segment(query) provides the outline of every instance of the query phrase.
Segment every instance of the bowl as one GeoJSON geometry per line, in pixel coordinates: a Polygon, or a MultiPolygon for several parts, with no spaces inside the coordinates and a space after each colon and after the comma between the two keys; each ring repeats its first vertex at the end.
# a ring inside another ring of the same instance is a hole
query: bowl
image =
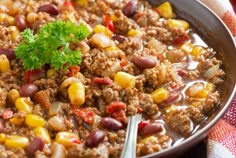
{"type": "MultiPolygon", "coordinates": [[[[223,115],[226,111],[235,95],[236,89],[235,83],[236,79],[236,72],[233,67],[236,67],[235,59],[236,61],[236,47],[234,39],[232,35],[227,27],[221,19],[212,11],[208,7],[198,0],[194,1],[178,0],[168,0],[173,6],[177,15],[186,20],[187,20],[208,45],[213,48],[219,53],[218,58],[222,59],[226,75],[224,79],[224,82],[221,88],[223,96],[222,95],[220,104],[214,113],[203,123],[199,127],[194,133],[179,144],[171,147],[165,150],[145,156],[141,158],[147,158],[156,157],[160,158],[165,157],[175,157],[179,154],[200,142],[202,140],[207,136],[209,132],[212,128],[223,115]]],[[[159,5],[166,0],[148,0],[153,5],[159,5]]]]}

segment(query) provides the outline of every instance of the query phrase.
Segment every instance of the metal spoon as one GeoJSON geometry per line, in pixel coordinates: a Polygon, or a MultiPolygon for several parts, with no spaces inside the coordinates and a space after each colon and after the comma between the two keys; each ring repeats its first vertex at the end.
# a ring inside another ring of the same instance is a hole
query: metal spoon
{"type": "Polygon", "coordinates": [[[137,115],[133,115],[129,117],[128,122],[127,132],[126,133],[126,137],[123,149],[121,154],[121,158],[135,158],[136,156],[136,150],[137,136],[138,124],[142,119],[142,115],[140,114],[135,114],[137,115]]]}

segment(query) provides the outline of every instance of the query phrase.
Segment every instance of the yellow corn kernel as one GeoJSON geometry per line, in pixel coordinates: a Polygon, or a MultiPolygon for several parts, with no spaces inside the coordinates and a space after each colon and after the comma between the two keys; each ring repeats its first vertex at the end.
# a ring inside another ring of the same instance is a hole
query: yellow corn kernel
{"type": "Polygon", "coordinates": [[[10,135],[12,136],[8,136],[5,141],[5,146],[12,148],[23,148],[27,146],[28,144],[29,146],[29,139],[26,137],[15,135],[10,135]]]}
{"type": "Polygon", "coordinates": [[[172,106],[169,106],[165,108],[164,107],[164,112],[167,114],[171,113],[176,110],[176,107],[174,105],[170,105],[172,106]]]}
{"type": "Polygon", "coordinates": [[[23,124],[24,120],[24,118],[16,117],[11,118],[9,121],[11,121],[9,122],[15,125],[18,125],[19,126],[23,124]]]}
{"type": "Polygon", "coordinates": [[[120,49],[116,46],[115,45],[105,48],[106,51],[115,51],[120,49]]]}
{"type": "Polygon", "coordinates": [[[94,28],[94,32],[97,33],[102,33],[108,36],[108,37],[112,37],[112,35],[113,33],[106,27],[100,24],[96,25],[94,28]]]}
{"type": "Polygon", "coordinates": [[[90,41],[98,47],[101,48],[105,48],[111,46],[113,41],[112,42],[111,38],[103,33],[95,33],[95,35],[94,33],[90,39],[90,41]]]}
{"type": "Polygon", "coordinates": [[[135,86],[135,76],[129,74],[125,72],[117,72],[114,77],[114,82],[121,86],[123,88],[134,88],[135,86]]]}
{"type": "Polygon", "coordinates": [[[51,139],[49,133],[47,129],[43,127],[36,127],[33,131],[35,136],[41,138],[46,144],[50,144],[51,143],[51,139]]]}
{"type": "Polygon", "coordinates": [[[198,56],[202,53],[203,49],[204,50],[202,46],[193,46],[192,51],[192,55],[197,57],[198,56]]]}
{"type": "Polygon", "coordinates": [[[152,97],[154,102],[156,103],[160,103],[167,99],[168,97],[169,91],[163,88],[159,88],[157,89],[153,92],[151,94],[152,97]]]}
{"type": "Polygon", "coordinates": [[[161,16],[167,19],[172,18],[176,17],[175,16],[175,15],[172,8],[171,4],[169,2],[165,2],[163,3],[157,8],[161,16]]]}
{"type": "Polygon", "coordinates": [[[110,17],[111,20],[113,21],[117,21],[118,19],[118,18],[115,14],[111,14],[110,17]]]}
{"type": "Polygon", "coordinates": [[[16,39],[17,41],[18,37],[20,37],[20,33],[18,28],[15,26],[11,26],[9,27],[8,28],[9,34],[11,35],[11,39],[15,41],[16,39]]]}
{"type": "Polygon", "coordinates": [[[11,16],[8,16],[7,19],[7,21],[9,25],[13,25],[15,22],[15,18],[11,16]]]}
{"type": "Polygon", "coordinates": [[[151,143],[158,142],[157,137],[153,136],[149,136],[145,138],[140,140],[140,141],[137,142],[140,144],[144,144],[151,143]]]}
{"type": "Polygon", "coordinates": [[[65,146],[70,146],[79,141],[79,137],[75,134],[70,132],[60,132],[56,134],[56,139],[55,139],[57,143],[61,144],[65,146]]]}
{"type": "Polygon", "coordinates": [[[190,42],[186,42],[188,43],[183,44],[180,49],[184,52],[188,54],[192,52],[193,46],[194,45],[190,42]]]}
{"type": "Polygon", "coordinates": [[[54,69],[50,68],[51,69],[48,69],[46,74],[48,78],[52,77],[56,72],[54,69]]]}
{"type": "Polygon", "coordinates": [[[191,105],[196,108],[201,109],[202,109],[202,103],[200,102],[192,102],[191,105]]]}
{"type": "Polygon", "coordinates": [[[15,102],[19,97],[20,99],[20,94],[18,90],[16,89],[11,89],[8,93],[7,98],[10,103],[15,104],[15,102]]]}
{"type": "Polygon", "coordinates": [[[20,111],[23,111],[27,113],[31,113],[32,112],[32,108],[33,104],[30,99],[31,98],[26,97],[28,98],[24,97],[19,97],[21,98],[17,98],[15,102],[15,104],[16,108],[20,111]]]}
{"type": "Polygon", "coordinates": [[[187,30],[189,27],[189,23],[183,20],[172,19],[168,19],[167,24],[169,28],[174,29],[183,28],[181,29],[187,30]]]}
{"type": "Polygon", "coordinates": [[[74,82],[76,83],[73,83],[69,86],[68,91],[68,93],[71,104],[79,106],[82,105],[85,101],[85,88],[83,84],[78,82],[74,82]]]}
{"type": "Polygon", "coordinates": [[[27,125],[34,128],[37,127],[41,127],[45,125],[46,123],[46,121],[44,120],[45,119],[37,115],[33,114],[27,114],[25,118],[25,121],[27,125]]]}
{"type": "Polygon", "coordinates": [[[7,14],[3,13],[0,13],[0,23],[5,21],[6,17],[7,19],[7,14]]]}
{"type": "Polygon", "coordinates": [[[78,4],[80,6],[87,6],[88,4],[88,0],[76,0],[76,4],[78,4]]]}
{"type": "Polygon", "coordinates": [[[215,89],[215,85],[211,83],[207,82],[209,83],[206,83],[205,88],[207,90],[210,92],[213,92],[215,89]]]}
{"type": "Polygon", "coordinates": [[[10,70],[10,63],[7,57],[5,57],[7,56],[3,54],[1,55],[0,56],[0,72],[6,72],[10,70]]]}
{"type": "Polygon", "coordinates": [[[0,133],[0,143],[4,143],[6,139],[6,135],[4,133],[0,133]]]}
{"type": "Polygon", "coordinates": [[[205,89],[203,89],[199,91],[194,97],[201,98],[207,98],[207,97],[209,93],[209,91],[205,89]]]}
{"type": "Polygon", "coordinates": [[[135,29],[132,29],[128,31],[128,36],[134,36],[141,35],[141,32],[140,31],[135,29]]]}

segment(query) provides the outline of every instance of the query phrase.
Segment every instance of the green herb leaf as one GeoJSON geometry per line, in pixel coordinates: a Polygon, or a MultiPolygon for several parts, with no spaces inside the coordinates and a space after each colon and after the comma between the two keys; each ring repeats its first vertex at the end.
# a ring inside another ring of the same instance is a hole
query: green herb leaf
{"type": "Polygon", "coordinates": [[[60,69],[66,69],[70,65],[76,66],[80,64],[82,60],[82,56],[80,50],[70,50],[70,43],[77,43],[86,38],[90,33],[90,31],[86,25],[81,23],[82,24],[77,25],[70,21],[54,21],[56,22],[51,22],[43,26],[39,31],[39,33],[34,35],[32,30],[26,29],[22,34],[23,40],[16,48],[16,57],[22,59],[24,68],[29,70],[42,68],[41,67],[46,64],[49,64],[57,70],[60,69]]]}

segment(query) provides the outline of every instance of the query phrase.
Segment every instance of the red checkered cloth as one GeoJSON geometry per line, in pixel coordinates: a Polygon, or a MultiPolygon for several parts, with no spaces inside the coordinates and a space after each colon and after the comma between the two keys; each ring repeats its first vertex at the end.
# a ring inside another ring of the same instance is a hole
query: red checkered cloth
{"type": "MultiPolygon", "coordinates": [[[[236,96],[228,110],[223,117],[215,126],[209,135],[208,146],[208,158],[236,158],[236,96]]],[[[236,0],[200,0],[204,3],[211,9],[220,17],[222,18],[222,19],[231,31],[234,37],[236,37],[236,17],[235,13],[236,9],[236,0]]]]}

